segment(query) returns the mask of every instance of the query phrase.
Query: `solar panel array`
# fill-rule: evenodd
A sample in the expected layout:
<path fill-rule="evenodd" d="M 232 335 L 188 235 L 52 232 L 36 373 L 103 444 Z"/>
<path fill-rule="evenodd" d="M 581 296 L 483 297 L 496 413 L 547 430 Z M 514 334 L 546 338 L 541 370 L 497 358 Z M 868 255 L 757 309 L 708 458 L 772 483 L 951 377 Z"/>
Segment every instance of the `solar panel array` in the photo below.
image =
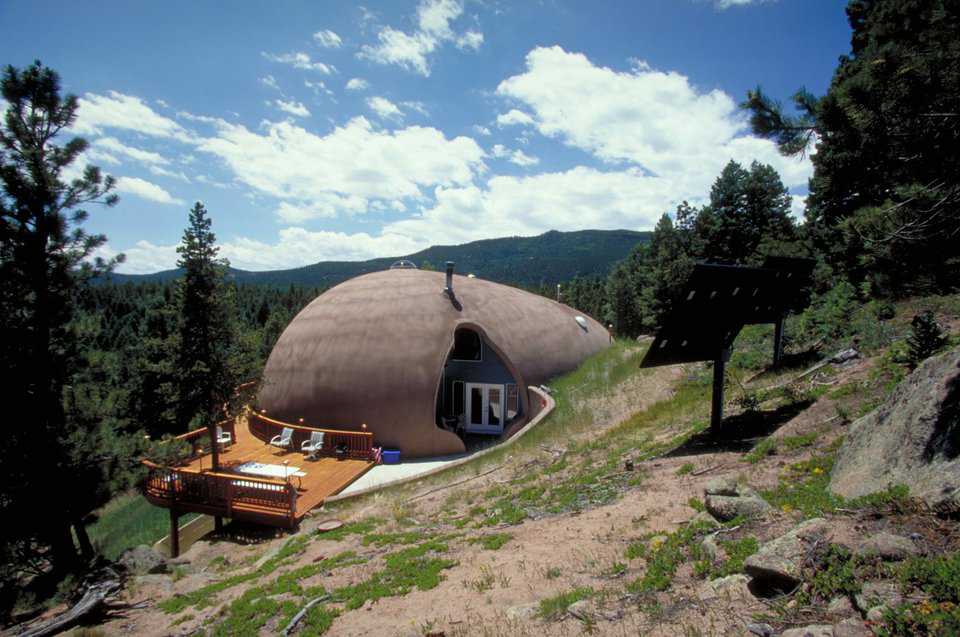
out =
<path fill-rule="evenodd" d="M 800 310 L 806 303 L 805 291 L 809 284 L 813 266 L 812 260 L 777 257 L 768 259 L 761 268 L 713 264 L 698 264 L 689 278 L 681 296 L 665 319 L 641 365 L 647 367 L 718 359 L 730 347 L 745 324 L 776 323 L 790 310 Z"/>

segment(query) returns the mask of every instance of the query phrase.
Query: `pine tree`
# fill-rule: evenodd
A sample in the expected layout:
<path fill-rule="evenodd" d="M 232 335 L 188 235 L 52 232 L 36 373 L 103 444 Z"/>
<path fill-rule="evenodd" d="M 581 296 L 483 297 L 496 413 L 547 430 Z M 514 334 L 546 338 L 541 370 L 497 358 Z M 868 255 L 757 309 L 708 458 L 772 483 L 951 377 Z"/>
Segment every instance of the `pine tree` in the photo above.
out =
<path fill-rule="evenodd" d="M 799 115 L 791 116 L 759 89 L 749 92 L 743 106 L 750 111 L 753 132 L 775 140 L 785 155 L 803 154 L 816 142 L 807 214 L 810 237 L 834 270 L 857 284 L 866 279 L 880 292 L 901 295 L 953 288 L 960 270 L 960 183 L 960 46 L 960 4 L 952 0 L 850 0 L 846 11 L 852 31 L 850 54 L 841 57 L 827 94 L 818 98 L 801 89 L 793 98 Z"/>
<path fill-rule="evenodd" d="M 748 170 L 731 159 L 711 188 L 709 205 L 698 214 L 695 224 L 699 256 L 711 261 L 759 265 L 767 254 L 780 254 L 792 250 L 790 246 L 798 241 L 797 229 L 790 215 L 790 197 L 778 174 L 771 166 L 753 162 Z"/>
<path fill-rule="evenodd" d="M 179 315 L 176 367 L 178 392 L 177 421 L 184 430 L 202 427 L 209 428 L 213 439 L 215 423 L 223 418 L 225 407 L 232 401 L 234 388 L 243 381 L 243 353 L 239 342 L 236 315 L 235 290 L 225 282 L 228 262 L 217 257 L 219 251 L 207 212 L 202 203 L 197 202 L 190 211 L 189 222 L 177 251 L 180 256 L 177 265 L 185 271 L 176 291 L 176 303 Z M 212 443 L 213 465 L 218 466 L 217 446 Z"/>
<path fill-rule="evenodd" d="M 17 558 L 24 566 L 50 546 L 55 569 L 69 569 L 77 562 L 70 526 L 80 534 L 89 502 L 72 497 L 92 487 L 90 474 L 78 468 L 78 458 L 72 445 L 88 433 L 82 420 L 71 417 L 64 399 L 82 362 L 71 330 L 77 293 L 91 275 L 112 265 L 100 259 L 88 259 L 107 239 L 102 235 L 88 235 L 82 227 L 88 216 L 81 206 L 91 203 L 116 204 L 113 178 L 103 176 L 96 167 L 87 166 L 80 177 L 68 181 L 67 170 L 88 145 L 78 137 L 58 146 L 59 136 L 75 122 L 78 102 L 74 95 L 61 96 L 59 75 L 37 62 L 21 71 L 9 65 L 2 74 L 2 94 L 8 105 L 0 132 L 0 308 L 0 374 L 5 397 L 22 416 L 7 419 L 0 454 L 4 478 L 0 483 L 0 518 L 5 519 L 0 536 L 4 562 Z"/>
<path fill-rule="evenodd" d="M 914 316 L 911 322 L 911 334 L 907 337 L 908 353 L 908 360 L 910 367 L 914 368 L 941 349 L 948 342 L 942 330 L 931 311 L 927 310 Z"/>

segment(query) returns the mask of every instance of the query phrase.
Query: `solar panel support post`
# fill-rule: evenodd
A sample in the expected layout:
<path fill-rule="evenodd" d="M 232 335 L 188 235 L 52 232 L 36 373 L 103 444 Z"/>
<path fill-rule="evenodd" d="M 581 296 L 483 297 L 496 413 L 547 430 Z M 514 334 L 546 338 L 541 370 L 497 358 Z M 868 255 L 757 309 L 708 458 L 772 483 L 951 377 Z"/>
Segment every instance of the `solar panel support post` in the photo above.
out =
<path fill-rule="evenodd" d="M 714 435 L 719 433 L 723 418 L 725 366 L 730 357 L 730 349 L 722 349 L 714 362 L 712 402 L 710 430 Z"/>
<path fill-rule="evenodd" d="M 785 319 L 785 315 L 781 314 L 775 324 L 775 328 L 773 348 L 773 367 L 776 368 L 780 366 L 783 352 L 783 343 Z"/>

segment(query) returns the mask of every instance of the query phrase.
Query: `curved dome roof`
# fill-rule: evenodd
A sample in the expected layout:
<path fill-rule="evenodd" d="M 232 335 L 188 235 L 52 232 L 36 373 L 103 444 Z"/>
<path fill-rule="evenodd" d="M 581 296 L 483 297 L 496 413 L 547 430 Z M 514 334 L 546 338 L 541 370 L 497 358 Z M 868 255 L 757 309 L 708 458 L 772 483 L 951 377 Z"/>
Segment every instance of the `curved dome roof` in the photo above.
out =
<path fill-rule="evenodd" d="M 444 273 L 409 269 L 395 269 L 355 277 L 323 293 L 296 316 L 279 338 L 266 364 L 258 403 L 271 417 L 293 423 L 302 417 L 306 425 L 353 430 L 366 423 L 380 445 L 400 448 L 407 457 L 444 454 L 464 450 L 458 437 L 435 426 L 436 401 L 442 370 L 452 346 L 455 329 L 464 325 L 480 332 L 510 370 L 525 394 L 526 385 L 538 385 L 579 365 L 587 357 L 609 345 L 608 331 L 596 321 L 564 305 L 525 291 L 476 278 L 454 275 L 453 287 L 459 309 L 444 293 Z"/>

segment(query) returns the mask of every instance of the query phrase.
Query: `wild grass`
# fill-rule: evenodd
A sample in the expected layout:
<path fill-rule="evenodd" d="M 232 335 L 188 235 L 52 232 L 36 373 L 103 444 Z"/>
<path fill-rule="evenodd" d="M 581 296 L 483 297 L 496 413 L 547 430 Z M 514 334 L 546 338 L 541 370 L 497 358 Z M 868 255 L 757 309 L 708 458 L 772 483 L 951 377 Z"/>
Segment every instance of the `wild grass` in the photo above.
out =
<path fill-rule="evenodd" d="M 570 591 L 547 598 L 540 601 L 538 613 L 541 618 L 548 620 L 555 620 L 561 618 L 566 612 L 571 605 L 578 601 L 592 597 L 596 592 L 590 587 L 579 587 Z"/>
<path fill-rule="evenodd" d="M 169 510 L 151 505 L 140 493 L 125 493 L 114 498 L 100 510 L 97 521 L 87 527 L 91 541 L 101 554 L 114 561 L 126 550 L 143 544 L 151 546 L 169 533 L 170 527 Z M 181 525 L 195 518 L 197 514 L 189 514 L 181 517 Z"/>
<path fill-rule="evenodd" d="M 478 544 L 484 549 L 493 551 L 498 550 L 508 542 L 514 538 L 510 533 L 494 533 L 492 534 L 486 534 L 470 538 L 467 541 L 472 544 Z"/>

